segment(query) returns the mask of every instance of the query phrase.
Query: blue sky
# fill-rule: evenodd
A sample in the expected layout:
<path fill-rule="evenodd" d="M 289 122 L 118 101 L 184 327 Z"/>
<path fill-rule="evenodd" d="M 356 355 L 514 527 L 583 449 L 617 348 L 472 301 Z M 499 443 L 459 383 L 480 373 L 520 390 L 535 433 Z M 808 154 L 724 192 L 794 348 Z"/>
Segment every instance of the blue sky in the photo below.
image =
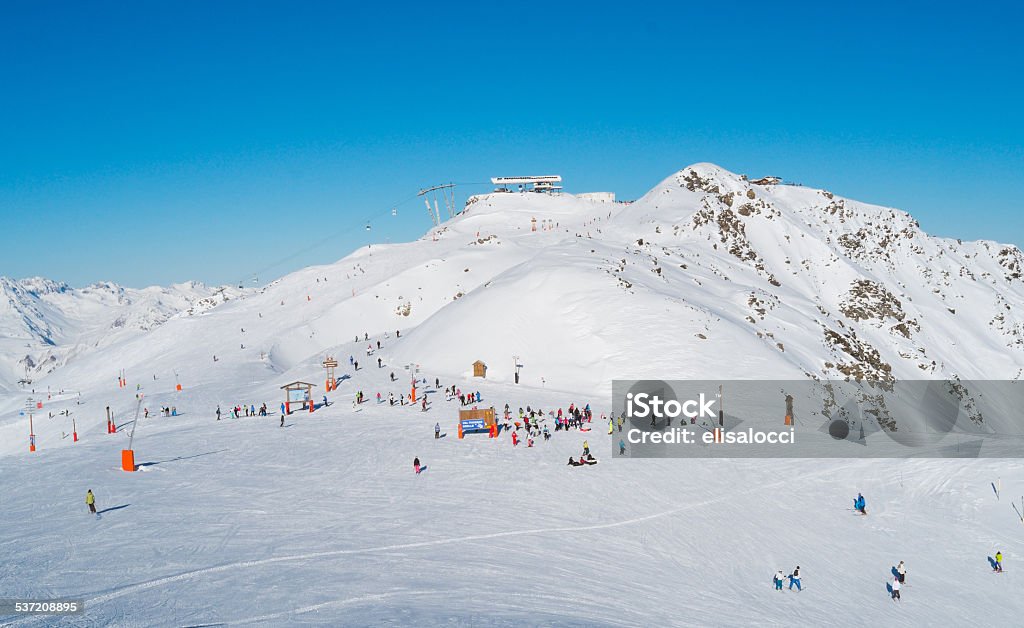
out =
<path fill-rule="evenodd" d="M 0 276 L 43 275 L 78 285 L 106 279 L 137 286 L 194 279 L 225 284 L 259 272 L 262 281 L 306 265 L 334 261 L 368 241 L 415 239 L 430 226 L 420 202 L 406 202 L 392 219 L 390 207 L 427 185 L 443 181 L 480 182 L 499 174 L 560 173 L 569 191 L 610 190 L 633 199 L 676 170 L 702 160 L 753 175 L 773 174 L 855 198 L 908 210 L 933 234 L 969 239 L 984 238 L 1024 245 L 1024 123 L 1024 61 L 1018 31 L 1023 11 L 1010 4 L 866 3 L 679 3 L 425 3 L 352 6 L 339 2 L 38 2 L 0 4 Z M 458 200 L 487 188 L 462 186 Z"/>

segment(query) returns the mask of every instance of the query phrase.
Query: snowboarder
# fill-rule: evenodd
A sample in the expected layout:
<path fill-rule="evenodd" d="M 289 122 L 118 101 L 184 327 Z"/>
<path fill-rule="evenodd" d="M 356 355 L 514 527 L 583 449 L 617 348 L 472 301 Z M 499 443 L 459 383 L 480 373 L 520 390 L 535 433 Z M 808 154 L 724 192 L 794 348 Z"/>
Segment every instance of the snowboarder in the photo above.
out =
<path fill-rule="evenodd" d="M 1003 572 L 1002 563 L 1003 556 L 1001 551 L 997 551 L 995 558 L 995 563 L 993 569 L 996 572 Z"/>
<path fill-rule="evenodd" d="M 775 586 L 775 590 L 779 591 L 783 591 L 783 585 L 785 578 L 782 569 L 778 570 L 773 578 L 773 582 Z"/>
<path fill-rule="evenodd" d="M 892 593 L 892 599 L 895 601 L 901 601 L 900 592 L 901 585 L 898 575 L 896 578 L 895 576 L 891 585 Z"/>
<path fill-rule="evenodd" d="M 901 585 L 905 584 L 906 570 L 905 566 L 904 561 L 901 560 L 896 568 L 897 574 L 898 579 Z"/>
<path fill-rule="evenodd" d="M 88 506 L 92 514 L 97 514 L 95 503 L 95 498 L 93 493 L 90 488 L 87 492 L 85 499 L 85 502 Z"/>
<path fill-rule="evenodd" d="M 417 475 L 420 474 L 421 469 L 421 465 L 420 461 L 418 457 L 417 456 L 414 460 L 413 467 L 414 465 L 414 470 Z"/>
<path fill-rule="evenodd" d="M 439 423 L 436 423 L 434 432 L 435 434 L 435 439 L 439 439 L 440 435 L 440 428 Z"/>
<path fill-rule="evenodd" d="M 793 572 L 789 577 L 789 590 L 792 590 L 794 583 L 797 588 L 799 593 L 802 589 L 801 584 L 800 568 L 798 565 Z"/>
<path fill-rule="evenodd" d="M 866 515 L 866 503 L 865 499 L 862 494 L 858 493 L 857 497 L 854 501 L 854 508 L 858 513 L 859 511 L 862 515 Z"/>

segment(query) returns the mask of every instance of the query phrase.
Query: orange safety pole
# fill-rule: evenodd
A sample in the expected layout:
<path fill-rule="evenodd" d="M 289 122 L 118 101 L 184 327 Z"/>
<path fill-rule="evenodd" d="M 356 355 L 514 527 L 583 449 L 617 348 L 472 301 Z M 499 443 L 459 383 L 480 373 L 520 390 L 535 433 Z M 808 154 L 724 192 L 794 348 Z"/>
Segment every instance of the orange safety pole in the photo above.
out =
<path fill-rule="evenodd" d="M 32 414 L 30 412 L 30 452 L 35 452 L 36 450 L 34 430 Z"/>

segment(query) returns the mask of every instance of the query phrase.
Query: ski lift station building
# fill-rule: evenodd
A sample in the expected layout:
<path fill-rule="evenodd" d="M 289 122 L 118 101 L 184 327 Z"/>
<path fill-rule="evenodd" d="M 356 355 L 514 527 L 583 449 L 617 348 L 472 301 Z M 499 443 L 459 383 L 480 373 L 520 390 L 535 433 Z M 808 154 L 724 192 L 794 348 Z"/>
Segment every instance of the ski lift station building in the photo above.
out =
<path fill-rule="evenodd" d="M 539 176 L 501 177 L 492 177 L 491 181 L 496 187 L 494 192 L 510 192 L 509 186 L 518 186 L 519 191 L 528 191 L 553 194 L 561 193 L 562 189 L 561 183 L 563 178 L 559 175 L 541 175 Z"/>

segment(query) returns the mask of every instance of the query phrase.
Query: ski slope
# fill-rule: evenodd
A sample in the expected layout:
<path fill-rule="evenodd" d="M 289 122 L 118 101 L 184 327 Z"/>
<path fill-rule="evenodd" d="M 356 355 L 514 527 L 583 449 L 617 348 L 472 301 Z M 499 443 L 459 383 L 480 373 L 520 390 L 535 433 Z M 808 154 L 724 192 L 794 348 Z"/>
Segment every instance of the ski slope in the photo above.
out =
<path fill-rule="evenodd" d="M 84 617 L 0 618 L 15 625 L 183 626 L 209 624 L 735 625 L 974 624 L 1015 625 L 1023 610 L 1016 579 L 1023 525 L 1010 503 L 1024 495 L 1024 471 L 1017 460 L 629 460 L 598 418 L 589 432 L 559 432 L 530 448 L 476 435 L 455 439 L 457 407 L 431 384 L 481 391 L 484 405 L 556 409 L 590 402 L 597 416 L 610 409 L 611 379 L 953 378 L 1019 379 L 1024 368 L 1024 304 L 1019 249 L 991 242 L 965 242 L 928 236 L 904 213 L 801 187 L 757 184 L 708 163 L 676 172 L 634 203 L 606 203 L 574 197 L 508 193 L 472 197 L 462 213 L 413 242 L 363 247 L 332 265 L 309 267 L 215 305 L 161 316 L 150 326 L 116 336 L 94 327 L 92 349 L 73 353 L 31 384 L 44 407 L 32 417 L 39 451 L 28 453 L 28 417 L 20 413 L 30 392 L 8 379 L 0 389 L 1 589 L 6 597 L 77 597 L 87 601 Z M 316 401 L 324 394 L 321 359 L 336 356 L 342 383 L 326 408 L 293 414 L 279 427 L 280 386 L 296 380 L 313 382 Z M 429 410 L 376 403 L 375 394 L 407 394 L 410 364 L 428 381 Z M 888 599 L 889 568 L 906 560 L 909 584 L 899 605 Z M 772 574 L 801 566 L 805 592 L 772 591 Z M 235 404 L 269 405 L 270 417 L 214 420 Z M 565 465 L 586 439 L 602 463 L 581 469 Z M 1020 432 L 1018 416 L 988 416 L 984 428 L 996 434 Z M 137 473 L 120 471 L 120 452 L 134 426 Z M 985 558 L 1002 549 L 1008 571 L 991 575 Z M 867 518 L 849 511 L 858 490 L 869 500 Z M 95 492 L 102 518 L 87 514 L 83 494 Z M 487 380 L 469 377 L 477 359 L 488 363 Z M 151 414 L 134 424 L 138 393 Z M 119 432 L 106 434 L 106 407 L 113 411 Z M 523 364 L 521 385 L 513 384 L 513 355 Z M 411 472 L 414 456 L 428 466 L 420 477 Z M 370 400 L 356 409 L 352 398 L 361 389 Z M 163 406 L 175 406 L 177 417 L 158 416 Z M 448 436 L 433 439 L 435 421 Z M 16 365 L 14 349 L 0 357 Z"/>
<path fill-rule="evenodd" d="M 86 625 L 361 625 L 372 624 L 742 625 L 894 623 L 898 625 L 969 625 L 982 615 L 989 625 L 1015 625 L 1021 611 L 1018 576 L 1022 526 L 1008 503 L 1010 494 L 1024 492 L 1024 473 L 1018 461 L 751 461 L 615 460 L 607 433 L 558 432 L 531 448 L 473 435 L 460 442 L 453 434 L 454 405 L 441 399 L 428 410 L 374 404 L 355 412 L 343 401 L 315 413 L 293 413 L 282 430 L 275 417 L 211 422 L 209 415 L 150 419 L 135 433 L 140 471 L 131 475 L 116 468 L 126 436 L 91 429 L 75 447 L 2 458 L 5 524 L 0 531 L 6 565 L 0 584 L 8 596 L 79 597 L 86 600 Z M 886 597 L 887 571 L 901 559 L 908 563 L 908 585 L 898 606 Z M 773 592 L 771 574 L 801 565 L 803 592 Z M 587 437 L 601 464 L 583 469 L 564 465 Z M 510 402 L 568 405 L 562 394 L 526 389 Z M 985 559 L 1001 548 L 1008 571 L 990 575 Z M 869 517 L 851 514 L 850 503 L 858 490 L 868 497 Z M 97 493 L 101 519 L 88 515 L 83 502 L 85 487 Z M 415 455 L 429 467 L 420 477 L 410 467 Z M 15 625 L 53 625 L 51 618 L 19 620 Z M 432 439 L 434 420 L 445 424 L 446 438 Z M 989 483 L 1000 477 L 1004 494 L 998 501 Z M 481 386 L 485 399 L 503 389 Z"/>

